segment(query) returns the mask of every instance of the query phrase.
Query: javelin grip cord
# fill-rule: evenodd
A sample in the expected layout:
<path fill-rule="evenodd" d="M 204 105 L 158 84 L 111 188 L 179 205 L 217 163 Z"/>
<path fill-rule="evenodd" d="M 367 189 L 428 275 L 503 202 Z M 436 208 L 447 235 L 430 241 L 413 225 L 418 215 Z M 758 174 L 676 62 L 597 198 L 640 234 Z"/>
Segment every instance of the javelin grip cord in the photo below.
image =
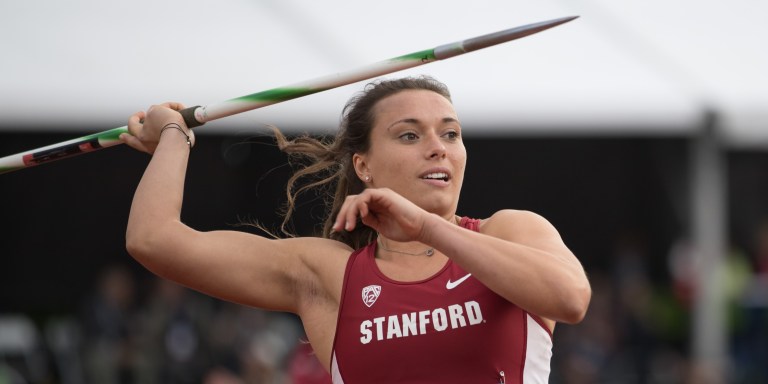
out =
<path fill-rule="evenodd" d="M 202 126 L 206 122 L 200 122 L 196 119 L 195 114 L 196 109 L 202 107 L 198 105 L 199 106 L 189 107 L 179 111 L 183 118 L 188 128 L 192 128 Z"/>

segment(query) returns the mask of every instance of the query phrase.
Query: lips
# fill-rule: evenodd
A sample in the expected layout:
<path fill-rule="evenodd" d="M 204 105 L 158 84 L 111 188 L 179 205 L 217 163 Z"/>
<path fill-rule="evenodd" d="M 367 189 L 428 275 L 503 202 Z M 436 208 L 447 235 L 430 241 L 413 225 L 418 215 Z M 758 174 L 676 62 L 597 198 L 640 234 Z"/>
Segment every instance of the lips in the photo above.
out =
<path fill-rule="evenodd" d="M 421 179 L 428 180 L 432 180 L 446 182 L 450 181 L 451 177 L 450 172 L 446 169 L 431 169 L 420 175 Z"/>

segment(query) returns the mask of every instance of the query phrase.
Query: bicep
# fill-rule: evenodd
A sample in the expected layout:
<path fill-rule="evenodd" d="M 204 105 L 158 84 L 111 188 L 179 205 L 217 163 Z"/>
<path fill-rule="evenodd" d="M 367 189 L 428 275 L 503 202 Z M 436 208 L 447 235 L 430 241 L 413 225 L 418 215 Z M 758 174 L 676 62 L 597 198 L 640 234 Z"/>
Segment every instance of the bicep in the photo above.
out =
<path fill-rule="evenodd" d="M 165 236 L 161 237 L 161 243 L 152 248 L 154 255 L 137 259 L 155 274 L 206 294 L 225 300 L 256 307 L 273 310 L 295 311 L 301 292 L 296 288 L 298 279 L 309 279 L 308 270 L 299 257 L 301 242 L 293 240 L 271 240 L 244 232 L 230 231 L 220 231 L 202 232 L 194 230 L 178 222 L 175 229 L 164 231 Z"/>
<path fill-rule="evenodd" d="M 501 238 L 515 244 L 518 251 L 512 254 L 525 255 L 524 259 L 526 275 L 534 276 L 539 284 L 538 288 L 534 289 L 532 295 L 534 299 L 531 308 L 539 308 L 533 312 L 547 318 L 572 323 L 580 321 L 583 317 L 590 300 L 591 290 L 586 274 L 579 260 L 567 246 L 554 226 L 542 217 L 534 213 L 525 211 L 502 211 L 491 218 L 486 226 L 490 235 Z M 547 301 L 552 305 L 538 305 Z"/>

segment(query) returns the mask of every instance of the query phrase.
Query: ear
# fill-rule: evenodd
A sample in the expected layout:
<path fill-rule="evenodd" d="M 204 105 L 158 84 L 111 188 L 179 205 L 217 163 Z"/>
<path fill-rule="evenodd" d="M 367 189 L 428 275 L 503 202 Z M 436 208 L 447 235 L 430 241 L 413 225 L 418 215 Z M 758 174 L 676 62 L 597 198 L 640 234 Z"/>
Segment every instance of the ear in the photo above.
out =
<path fill-rule="evenodd" d="M 367 163 L 367 158 L 365 154 L 355 153 L 352 158 L 352 163 L 358 177 L 361 181 L 365 182 L 366 176 L 370 176 L 370 170 Z"/>

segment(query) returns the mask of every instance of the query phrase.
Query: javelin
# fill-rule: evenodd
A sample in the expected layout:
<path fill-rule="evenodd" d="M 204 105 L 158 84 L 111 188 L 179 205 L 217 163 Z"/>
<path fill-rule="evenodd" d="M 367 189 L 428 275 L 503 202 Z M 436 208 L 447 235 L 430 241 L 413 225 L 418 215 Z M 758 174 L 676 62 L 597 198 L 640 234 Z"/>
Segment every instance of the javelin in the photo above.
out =
<path fill-rule="evenodd" d="M 293 99 L 346 85 L 360 81 L 460 55 L 534 34 L 570 21 L 579 16 L 571 16 L 522 26 L 480 36 L 393 58 L 353 70 L 264 91 L 228 100 L 217 104 L 191 107 L 180 111 L 188 127 L 193 128 L 213 120 Z M 0 158 L 0 174 L 34 166 L 121 144 L 119 134 L 128 133 L 126 125 L 86 136 L 24 152 Z"/>

